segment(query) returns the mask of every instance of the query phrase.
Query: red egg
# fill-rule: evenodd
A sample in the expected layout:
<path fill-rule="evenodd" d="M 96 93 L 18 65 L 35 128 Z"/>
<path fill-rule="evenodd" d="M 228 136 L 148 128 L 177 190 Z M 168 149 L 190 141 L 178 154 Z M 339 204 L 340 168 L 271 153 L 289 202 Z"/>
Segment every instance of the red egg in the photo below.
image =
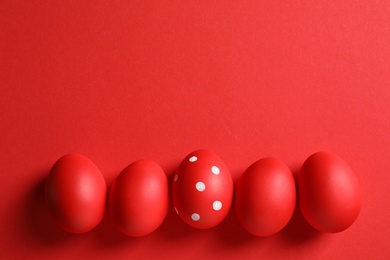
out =
<path fill-rule="evenodd" d="M 169 194 L 168 183 L 166 175 L 160 166 L 156 162 L 149 160 L 140 160 L 131 164 L 122 171 L 117 177 L 111 187 L 109 197 L 109 212 L 118 229 L 128 236 L 137 237 L 148 235 L 157 229 L 162 223 L 167 215 L 169 204 Z"/>
<path fill-rule="evenodd" d="M 333 233 L 343 231 L 353 224 L 359 214 L 361 206 L 361 195 L 358 181 L 354 173 L 347 163 L 339 157 L 328 152 L 317 152 L 309 157 L 304 163 L 298 175 L 298 198 L 301 211 L 306 220 L 314 227 L 323 232 Z"/>
<path fill-rule="evenodd" d="M 249 232 L 257 236 L 269 236 L 278 232 L 285 227 L 291 218 L 295 208 L 296 202 L 296 188 L 293 176 L 289 168 L 281 161 L 275 158 L 270 157 L 259 160 L 251 165 L 240 177 L 236 184 L 235 201 L 235 211 L 237 218 L 242 226 Z"/>
<path fill-rule="evenodd" d="M 45 193 L 46 201 L 57 223 L 64 229 L 69 232 L 76 233 L 83 233 L 91 230 L 99 224 L 104 215 L 106 200 L 106 183 L 101 173 L 94 163 L 87 158 L 79 154 L 69 154 L 60 158 L 53 166 L 46 181 Z"/>
<path fill-rule="evenodd" d="M 174 207 L 177 213 L 183 221 L 194 228 L 203 229 L 207 229 L 215 226 L 221 222 L 227 215 L 231 207 L 233 192 L 233 182 L 229 171 L 222 159 L 212 152 L 207 150 L 199 150 L 190 154 L 182 161 L 173 177 L 172 194 Z"/>

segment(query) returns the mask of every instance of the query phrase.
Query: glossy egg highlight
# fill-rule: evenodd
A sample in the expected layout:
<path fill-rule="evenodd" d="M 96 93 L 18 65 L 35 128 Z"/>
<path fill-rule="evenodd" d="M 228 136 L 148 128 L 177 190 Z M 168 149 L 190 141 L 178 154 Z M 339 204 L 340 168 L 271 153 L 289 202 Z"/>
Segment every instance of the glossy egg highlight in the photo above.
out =
<path fill-rule="evenodd" d="M 173 202 L 176 212 L 183 221 L 192 227 L 199 229 L 206 229 L 211 228 L 219 224 L 227 215 L 231 207 L 233 194 L 233 182 L 229 170 L 221 158 L 213 152 L 208 150 L 199 150 L 191 153 L 182 161 L 173 177 L 172 194 Z"/>
<path fill-rule="evenodd" d="M 110 215 L 119 230 L 128 236 L 137 237 L 145 236 L 155 231 L 163 222 L 167 214 L 169 205 L 169 193 L 167 177 L 162 168 L 155 162 L 151 160 L 139 160 L 126 167 L 116 178 L 111 187 L 109 195 L 109 209 Z"/>
<path fill-rule="evenodd" d="M 254 235 L 259 236 L 269 236 L 278 232 L 286 226 L 293 214 L 296 203 L 296 185 L 292 174 L 290 170 L 281 160 L 271 157 L 261 159 L 251 165 L 240 177 L 236 184 L 235 199 L 235 213 L 242 227 Z"/>
<path fill-rule="evenodd" d="M 46 201 L 55 220 L 64 230 L 73 233 L 83 233 L 91 230 L 98 225 L 104 216 L 106 200 L 106 183 L 100 171 L 93 162 L 84 156 L 79 154 L 69 154 L 60 158 L 53 166 L 46 180 L 45 193 Z"/>
<path fill-rule="evenodd" d="M 334 233 L 343 231 L 352 225 L 357 218 L 359 214 L 361 206 L 361 193 L 359 184 L 356 176 L 348 164 L 338 156 L 328 152 L 317 152 L 309 157 L 304 163 L 298 175 L 298 183 L 299 205 L 301 211 L 306 220 L 315 228 L 323 232 Z"/>

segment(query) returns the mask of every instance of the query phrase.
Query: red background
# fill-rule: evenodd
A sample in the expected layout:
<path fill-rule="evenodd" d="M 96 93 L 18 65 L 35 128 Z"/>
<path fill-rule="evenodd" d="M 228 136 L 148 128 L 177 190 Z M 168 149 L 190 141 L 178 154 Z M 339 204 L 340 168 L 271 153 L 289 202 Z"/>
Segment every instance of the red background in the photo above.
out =
<path fill-rule="evenodd" d="M 208 259 L 213 258 L 325 258 L 384 259 L 389 257 L 390 177 L 389 171 L 390 133 L 390 2 L 385 0 L 371 1 L 81 1 L 28 1 L 4 0 L 0 3 L 0 182 L 0 258 L 83 258 L 91 256 L 99 258 L 146 258 L 154 256 L 165 259 L 180 258 Z M 243 230 L 232 213 L 216 228 L 201 231 L 187 227 L 171 209 L 165 221 L 155 233 L 143 238 L 128 238 L 117 231 L 107 215 L 97 229 L 82 235 L 67 234 L 52 224 L 43 201 L 43 183 L 53 163 L 65 153 L 78 152 L 90 158 L 101 170 L 109 186 L 120 171 L 131 162 L 143 158 L 153 159 L 161 165 L 169 177 L 182 159 L 190 152 L 200 148 L 210 148 L 222 157 L 236 180 L 249 165 L 258 159 L 272 155 L 280 158 L 295 172 L 309 155 L 319 150 L 329 150 L 343 157 L 355 171 L 362 187 L 363 201 L 361 213 L 354 225 L 344 232 L 336 234 L 322 234 L 311 228 L 297 211 L 286 228 L 276 235 L 268 238 L 253 237 Z"/>

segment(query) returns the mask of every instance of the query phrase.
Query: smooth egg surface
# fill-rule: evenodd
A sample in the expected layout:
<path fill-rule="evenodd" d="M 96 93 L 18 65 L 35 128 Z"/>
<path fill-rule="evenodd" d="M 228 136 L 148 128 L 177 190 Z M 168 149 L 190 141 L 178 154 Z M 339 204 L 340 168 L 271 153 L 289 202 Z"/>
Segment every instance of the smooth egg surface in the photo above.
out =
<path fill-rule="evenodd" d="M 351 226 L 358 217 L 361 207 L 361 193 L 359 184 L 356 176 L 348 164 L 338 156 L 328 152 L 317 152 L 309 157 L 304 163 L 298 175 L 298 183 L 299 205 L 301 211 L 306 220 L 315 228 L 323 232 L 333 233 L 342 231 Z"/>
<path fill-rule="evenodd" d="M 98 225 L 104 216 L 106 201 L 106 183 L 100 171 L 94 163 L 84 156 L 79 154 L 69 154 L 60 158 L 53 166 L 46 180 L 45 193 L 46 201 L 56 222 L 66 231 L 74 233 L 83 233 L 89 231 Z"/>
<path fill-rule="evenodd" d="M 167 177 L 162 168 L 155 162 L 151 160 L 139 160 L 134 162 L 124 169 L 117 177 L 111 187 L 109 197 L 109 212 L 118 229 L 128 236 L 137 237 L 145 236 L 155 231 L 162 223 L 167 215 L 169 204 L 169 194 Z"/>
<path fill-rule="evenodd" d="M 291 218 L 295 208 L 296 202 L 296 185 L 292 174 L 290 170 L 281 160 L 271 157 L 267 157 L 259 160 L 251 165 L 240 177 L 236 184 L 235 201 L 235 211 L 237 218 L 242 226 L 249 232 L 257 236 L 269 236 L 278 232 L 285 227 Z"/>

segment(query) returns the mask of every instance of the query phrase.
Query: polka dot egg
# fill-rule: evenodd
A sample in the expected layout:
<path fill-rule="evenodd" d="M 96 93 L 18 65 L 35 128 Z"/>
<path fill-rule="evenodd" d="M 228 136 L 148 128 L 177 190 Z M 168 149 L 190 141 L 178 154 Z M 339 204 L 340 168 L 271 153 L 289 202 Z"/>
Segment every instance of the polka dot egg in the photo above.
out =
<path fill-rule="evenodd" d="M 211 228 L 219 224 L 227 215 L 231 207 L 233 194 L 233 182 L 229 171 L 225 164 L 220 157 L 213 152 L 208 150 L 198 150 L 188 155 L 179 166 L 173 177 L 172 193 L 173 203 L 176 212 L 183 221 L 194 228 L 203 229 Z"/>

